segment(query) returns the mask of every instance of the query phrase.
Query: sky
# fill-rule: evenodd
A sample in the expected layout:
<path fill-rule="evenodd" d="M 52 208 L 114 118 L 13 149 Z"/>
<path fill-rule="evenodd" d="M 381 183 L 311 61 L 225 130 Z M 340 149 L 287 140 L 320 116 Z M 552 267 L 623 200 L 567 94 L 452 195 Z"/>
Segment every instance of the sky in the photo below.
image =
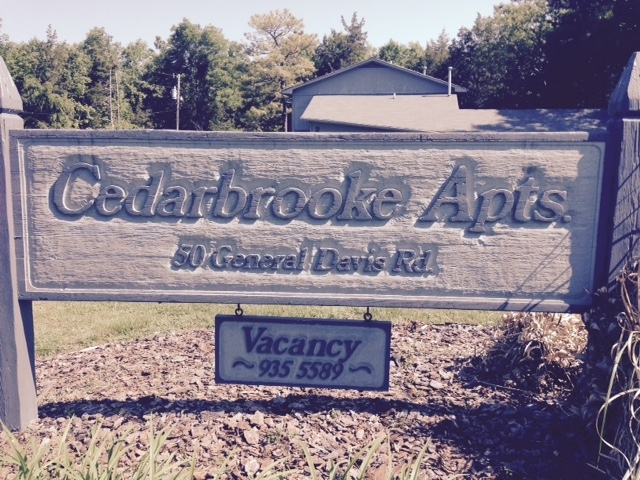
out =
<path fill-rule="evenodd" d="M 305 32 L 317 34 L 319 39 L 333 29 L 342 32 L 341 15 L 349 23 L 354 12 L 364 19 L 369 42 L 375 47 L 380 47 L 391 39 L 404 44 L 414 41 L 423 43 L 436 38 L 444 30 L 453 38 L 461 27 L 471 27 L 478 13 L 484 16 L 493 15 L 493 7 L 509 0 L 326 0 L 137 0 L 0 0 L 1 34 L 7 34 L 13 42 L 24 42 L 34 38 L 45 39 L 48 24 L 56 31 L 59 40 L 74 43 L 82 41 L 93 27 L 104 27 L 107 33 L 123 45 L 141 39 L 152 45 L 156 35 L 166 40 L 171 32 L 171 27 L 185 18 L 202 26 L 212 25 L 221 29 L 228 40 L 243 41 L 245 33 L 251 30 L 247 23 L 252 15 L 286 8 L 305 23 Z"/>

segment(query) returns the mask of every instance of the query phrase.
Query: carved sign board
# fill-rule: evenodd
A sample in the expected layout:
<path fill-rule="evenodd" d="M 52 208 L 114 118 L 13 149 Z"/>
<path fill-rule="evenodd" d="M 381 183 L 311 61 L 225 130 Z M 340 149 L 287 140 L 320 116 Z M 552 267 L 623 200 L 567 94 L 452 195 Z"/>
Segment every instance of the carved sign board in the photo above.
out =
<path fill-rule="evenodd" d="M 579 134 L 495 134 L 423 136 L 415 135 L 363 135 L 237 134 L 151 131 L 112 132 L 39 131 L 12 132 L 12 162 L 18 233 L 22 231 L 21 299 L 54 299 L 180 301 L 390 306 L 563 311 L 589 306 L 594 285 L 604 145 Z"/>
<path fill-rule="evenodd" d="M 375 321 L 351 321 L 263 317 L 227 316 L 217 315 L 215 325 L 215 367 L 217 383 L 228 383 L 370 390 L 389 390 L 389 370 L 391 323 Z"/>

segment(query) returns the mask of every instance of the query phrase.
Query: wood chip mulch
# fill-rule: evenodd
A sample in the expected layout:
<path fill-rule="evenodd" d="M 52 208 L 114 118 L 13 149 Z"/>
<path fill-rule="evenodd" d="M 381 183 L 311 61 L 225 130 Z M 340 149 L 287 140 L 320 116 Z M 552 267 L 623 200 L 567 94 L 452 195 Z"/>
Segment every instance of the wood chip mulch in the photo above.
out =
<path fill-rule="evenodd" d="M 212 331 L 193 331 L 97 347 L 74 353 L 56 355 L 37 362 L 39 419 L 17 438 L 55 439 L 71 421 L 70 444 L 79 453 L 88 444 L 90 430 L 97 422 L 105 432 L 114 432 L 135 445 L 126 461 L 133 461 L 148 447 L 150 422 L 156 430 L 169 426 L 173 429 L 164 448 L 184 459 L 199 451 L 195 478 L 251 478 L 276 460 L 286 459 L 279 469 L 296 468 L 300 473 L 289 478 L 308 478 L 308 468 L 300 442 L 308 443 L 317 471 L 326 478 L 329 463 L 343 463 L 374 439 L 384 437 L 388 440 L 380 449 L 366 478 L 381 479 L 389 458 L 399 470 L 429 442 L 420 478 L 437 479 L 457 478 L 484 479 L 572 479 L 599 478 L 584 459 L 585 433 L 567 405 L 563 392 L 536 393 L 492 385 L 479 379 L 473 367 L 473 359 L 494 345 L 494 327 L 457 325 L 424 325 L 412 324 L 393 326 L 390 391 L 380 392 L 218 385 L 214 381 L 214 336 Z M 6 448 L 6 439 L 0 436 L 0 448 Z"/>

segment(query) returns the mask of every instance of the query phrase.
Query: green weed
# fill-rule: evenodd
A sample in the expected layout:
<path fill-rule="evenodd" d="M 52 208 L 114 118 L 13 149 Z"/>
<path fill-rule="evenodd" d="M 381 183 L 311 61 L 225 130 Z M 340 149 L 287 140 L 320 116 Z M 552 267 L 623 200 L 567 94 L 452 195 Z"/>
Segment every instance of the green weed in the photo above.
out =
<path fill-rule="evenodd" d="M 52 442 L 47 439 L 38 445 L 34 438 L 30 447 L 22 446 L 11 432 L 3 425 L 3 431 L 9 445 L 9 451 L 0 451 L 0 467 L 2 472 L 13 471 L 16 480 L 46 480 L 50 479 L 71 480 L 180 480 L 193 479 L 197 452 L 188 460 L 177 461 L 173 454 L 162 456 L 161 452 L 171 431 L 168 427 L 156 433 L 151 421 L 149 434 L 150 442 L 148 448 L 138 461 L 134 472 L 121 465 L 123 458 L 133 447 L 125 442 L 128 432 L 115 437 L 113 433 L 102 433 L 100 424 L 95 424 L 90 433 L 90 439 L 86 451 L 72 455 L 68 437 L 72 421 L 69 421 L 59 440 L 57 452 L 52 451 Z"/>

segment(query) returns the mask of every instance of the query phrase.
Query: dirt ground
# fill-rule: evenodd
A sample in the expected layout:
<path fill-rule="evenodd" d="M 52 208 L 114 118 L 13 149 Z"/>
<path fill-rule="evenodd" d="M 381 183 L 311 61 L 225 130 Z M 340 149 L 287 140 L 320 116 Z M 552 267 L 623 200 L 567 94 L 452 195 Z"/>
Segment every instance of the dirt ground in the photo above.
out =
<path fill-rule="evenodd" d="M 373 439 L 387 438 L 366 477 L 379 480 L 390 456 L 397 469 L 416 456 L 428 441 L 420 478 L 523 479 L 577 479 L 600 478 L 584 457 L 590 432 L 586 432 L 566 402 L 566 391 L 559 389 L 536 393 L 485 381 L 476 367 L 478 357 L 495 345 L 495 327 L 481 326 L 407 324 L 393 327 L 390 390 L 385 392 L 218 385 L 214 382 L 214 340 L 213 331 L 195 331 L 88 349 L 80 352 L 53 356 L 37 363 L 39 419 L 17 437 L 56 438 L 71 420 L 71 448 L 81 452 L 89 441 L 88 432 L 98 422 L 106 432 L 116 432 L 135 444 L 129 456 L 140 455 L 148 445 L 150 421 L 156 429 L 173 427 L 165 448 L 183 459 L 198 449 L 197 479 L 207 479 L 225 471 L 228 478 L 250 478 L 275 460 L 286 459 L 279 469 L 296 468 L 301 472 L 289 478 L 306 478 L 309 470 L 299 441 L 307 443 L 318 471 L 325 479 L 330 463 L 343 463 Z"/>

